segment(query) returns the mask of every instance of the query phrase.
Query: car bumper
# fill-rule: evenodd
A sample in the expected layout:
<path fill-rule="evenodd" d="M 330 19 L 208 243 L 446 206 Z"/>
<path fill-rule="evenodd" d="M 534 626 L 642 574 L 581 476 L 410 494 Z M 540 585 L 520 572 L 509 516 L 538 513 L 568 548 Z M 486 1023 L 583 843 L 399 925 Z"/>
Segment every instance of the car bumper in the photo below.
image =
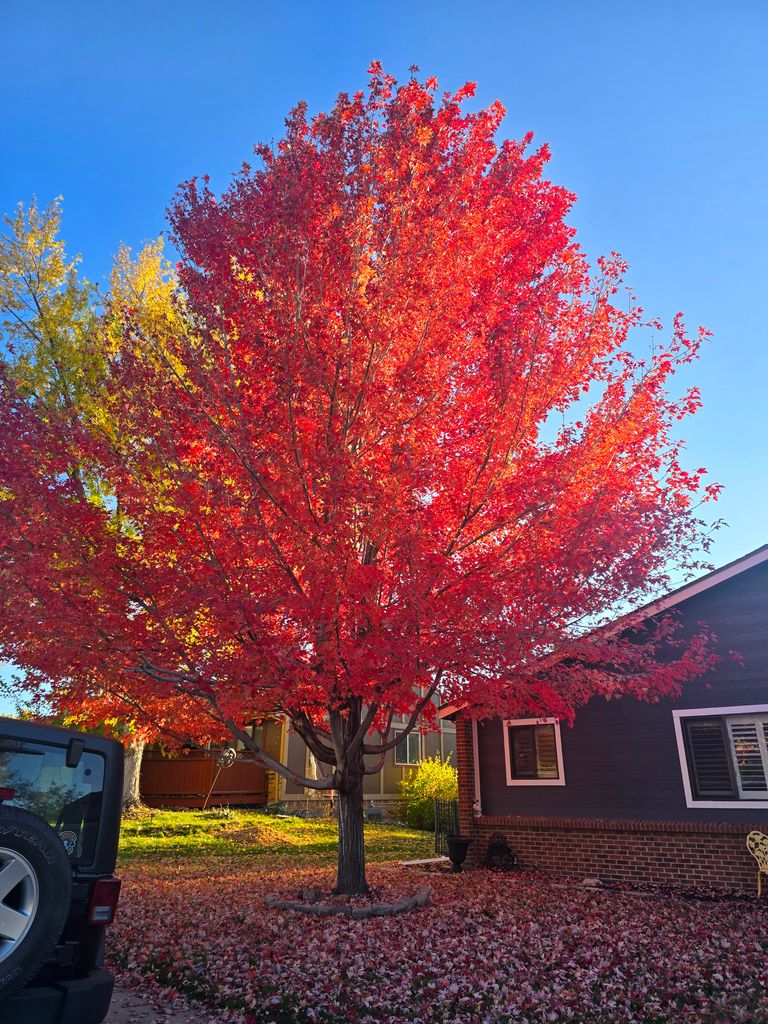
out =
<path fill-rule="evenodd" d="M 30 986 L 22 990 L 0 1005 L 0 1019 L 3 1024 L 81 1024 L 101 1024 L 107 1014 L 114 986 L 114 976 L 105 970 L 98 969 L 91 972 L 84 978 L 72 979 L 41 986 Z"/>

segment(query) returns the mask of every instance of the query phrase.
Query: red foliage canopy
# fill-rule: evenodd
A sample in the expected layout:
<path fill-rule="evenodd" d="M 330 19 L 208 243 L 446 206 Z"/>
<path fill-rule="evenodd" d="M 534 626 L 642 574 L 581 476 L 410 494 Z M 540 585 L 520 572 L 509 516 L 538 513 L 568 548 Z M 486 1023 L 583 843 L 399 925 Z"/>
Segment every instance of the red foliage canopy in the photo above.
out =
<path fill-rule="evenodd" d="M 652 655 L 670 631 L 609 638 L 584 632 L 667 585 L 670 564 L 695 566 L 702 532 L 695 511 L 704 470 L 684 471 L 672 428 L 700 404 L 696 390 L 672 398 L 668 380 L 699 348 L 680 320 L 646 361 L 631 354 L 627 335 L 633 327 L 659 334 L 630 296 L 615 300 L 625 265 L 613 254 L 592 273 L 565 220 L 574 196 L 544 178 L 547 148 L 529 152 L 530 140 L 495 142 L 504 108 L 466 112 L 471 86 L 438 99 L 434 80 L 397 85 L 374 64 L 367 94 L 341 95 L 332 111 L 308 121 L 303 104 L 294 109 L 277 149 L 259 147 L 260 169 L 244 166 L 222 197 L 196 181 L 184 185 L 172 207 L 187 330 L 154 337 L 123 307 L 121 344 L 109 367 L 113 432 L 86 428 L 74 416 L 44 416 L 4 378 L 0 406 L 0 637 L 5 655 L 49 678 L 64 679 L 83 698 L 114 686 L 157 718 L 170 697 L 237 727 L 258 711 L 282 710 L 318 744 L 329 716 L 357 703 L 382 730 L 395 714 L 418 708 L 439 682 L 444 699 L 468 701 L 483 712 L 551 710 L 564 715 L 593 693 L 628 689 L 651 698 L 697 673 L 709 657 L 701 637 L 661 668 Z M 69 468 L 87 465 L 109 492 L 104 502 L 87 500 Z"/>

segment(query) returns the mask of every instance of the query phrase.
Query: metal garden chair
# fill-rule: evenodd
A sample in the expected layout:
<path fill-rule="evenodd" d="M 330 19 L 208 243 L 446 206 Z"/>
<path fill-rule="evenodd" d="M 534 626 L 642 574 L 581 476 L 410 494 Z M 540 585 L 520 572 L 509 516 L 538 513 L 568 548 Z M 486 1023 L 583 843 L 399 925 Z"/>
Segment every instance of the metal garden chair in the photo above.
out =
<path fill-rule="evenodd" d="M 746 840 L 746 845 L 748 850 L 756 860 L 758 865 L 757 876 L 757 889 L 758 897 L 761 896 L 761 876 L 765 874 L 768 879 L 768 835 L 758 830 L 749 833 Z"/>

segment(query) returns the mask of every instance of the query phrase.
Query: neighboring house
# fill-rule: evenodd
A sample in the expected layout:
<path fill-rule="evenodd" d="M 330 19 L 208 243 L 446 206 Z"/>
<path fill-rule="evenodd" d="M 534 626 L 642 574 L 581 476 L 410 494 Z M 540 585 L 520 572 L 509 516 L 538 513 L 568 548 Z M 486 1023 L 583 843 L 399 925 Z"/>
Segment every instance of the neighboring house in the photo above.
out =
<path fill-rule="evenodd" d="M 399 784 L 406 775 L 411 774 L 423 759 L 438 755 L 444 760 L 450 756 L 452 763 L 456 764 L 456 736 L 454 722 L 442 721 L 439 730 L 422 734 L 415 730 L 385 755 L 385 764 L 381 771 L 364 778 L 364 794 L 367 805 L 388 808 L 400 799 Z M 302 739 L 291 729 L 286 719 L 276 719 L 257 729 L 257 738 L 266 744 L 265 750 L 298 773 L 310 778 L 317 777 L 318 767 Z M 267 772 L 269 800 L 284 802 L 289 808 L 308 809 L 329 798 L 328 793 L 304 788 L 272 772 Z M 393 739 L 407 719 L 401 718 L 393 723 Z"/>
<path fill-rule="evenodd" d="M 213 804 L 252 805 L 281 802 L 289 809 L 323 813 L 330 802 L 329 791 L 317 791 L 299 786 L 247 759 L 238 759 L 236 764 L 217 773 L 214 756 L 204 751 L 172 756 L 163 755 L 159 749 L 148 748 L 144 756 L 141 774 L 141 798 L 151 806 L 201 807 L 211 785 L 216 782 L 209 802 Z M 364 793 L 367 806 L 391 807 L 399 798 L 399 782 L 425 758 L 439 755 L 456 763 L 455 725 L 450 721 L 439 723 L 439 730 L 424 734 L 414 731 L 387 754 L 383 770 L 364 779 Z M 287 719 L 275 715 L 252 725 L 249 730 L 254 739 L 265 752 L 305 777 L 317 777 L 318 767 L 302 739 L 290 728 Z M 395 720 L 393 728 L 394 735 L 404 725 L 405 719 Z"/>
<path fill-rule="evenodd" d="M 578 711 L 572 729 L 554 720 L 476 720 L 452 706 L 441 709 L 441 718 L 456 720 L 461 831 L 472 836 L 471 860 L 482 862 L 491 834 L 502 832 L 524 866 L 562 874 L 625 881 L 670 884 L 753 885 L 757 866 L 745 847 L 745 837 L 752 827 L 768 832 L 768 544 L 646 607 L 647 617 L 675 608 L 689 634 L 703 621 L 715 632 L 721 663 L 684 689 L 679 699 L 647 703 L 626 696 L 608 701 L 598 696 Z M 728 656 L 737 651 L 743 661 Z"/>

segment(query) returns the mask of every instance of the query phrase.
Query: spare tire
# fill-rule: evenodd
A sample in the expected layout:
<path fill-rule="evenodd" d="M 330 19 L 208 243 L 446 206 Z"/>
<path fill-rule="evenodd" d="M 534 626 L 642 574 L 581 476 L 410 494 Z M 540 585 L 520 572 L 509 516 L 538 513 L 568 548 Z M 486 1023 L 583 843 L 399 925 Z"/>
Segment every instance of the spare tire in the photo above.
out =
<path fill-rule="evenodd" d="M 52 828 L 37 816 L 20 808 L 0 806 L 0 1000 L 7 998 L 35 976 L 60 937 L 70 908 L 72 881 L 71 869 L 61 841 Z"/>

